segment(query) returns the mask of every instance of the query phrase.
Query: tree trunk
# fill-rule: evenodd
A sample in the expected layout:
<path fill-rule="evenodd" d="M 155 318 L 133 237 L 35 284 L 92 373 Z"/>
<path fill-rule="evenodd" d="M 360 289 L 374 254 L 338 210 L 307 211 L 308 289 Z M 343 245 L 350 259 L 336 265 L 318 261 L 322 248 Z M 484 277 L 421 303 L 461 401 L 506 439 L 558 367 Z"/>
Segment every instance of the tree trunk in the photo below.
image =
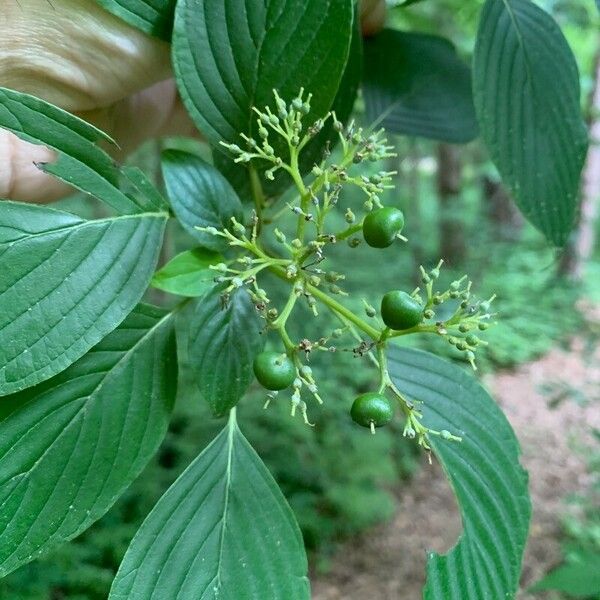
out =
<path fill-rule="evenodd" d="M 466 254 L 466 245 L 464 235 L 465 228 L 461 223 L 461 210 L 457 203 L 460 198 L 462 183 L 462 167 L 460 159 L 460 151 L 458 146 L 441 143 L 438 146 L 438 159 L 437 184 L 440 208 L 440 256 L 449 264 L 455 266 L 464 261 Z"/>
<path fill-rule="evenodd" d="M 523 218 L 502 183 L 488 176 L 484 176 L 482 182 L 485 210 L 489 221 L 492 227 L 492 235 L 495 240 L 502 241 L 509 241 L 518 239 L 523 223 Z"/>
<path fill-rule="evenodd" d="M 589 105 L 590 146 L 583 172 L 583 181 L 581 195 L 581 206 L 576 228 L 563 254 L 558 267 L 559 274 L 577 281 L 582 279 L 586 262 L 591 257 L 595 242 L 595 226 L 598 210 L 598 202 L 600 195 L 600 48 L 595 60 L 594 85 Z"/>

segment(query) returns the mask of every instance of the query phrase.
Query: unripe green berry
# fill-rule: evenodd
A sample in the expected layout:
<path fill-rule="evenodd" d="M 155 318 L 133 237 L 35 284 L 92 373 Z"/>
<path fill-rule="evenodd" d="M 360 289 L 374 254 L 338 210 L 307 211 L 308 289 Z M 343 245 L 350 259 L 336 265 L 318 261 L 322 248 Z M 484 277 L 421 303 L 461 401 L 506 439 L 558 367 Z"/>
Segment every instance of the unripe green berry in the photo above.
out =
<path fill-rule="evenodd" d="M 256 356 L 253 363 L 253 370 L 258 381 L 267 389 L 277 391 L 285 389 L 291 385 L 295 381 L 296 375 L 296 370 L 292 360 L 287 356 L 278 352 L 264 351 Z"/>
<path fill-rule="evenodd" d="M 476 346 L 478 345 L 480 341 L 478 337 L 472 334 L 469 334 L 465 339 L 468 345 L 472 346 Z"/>
<path fill-rule="evenodd" d="M 376 248 L 386 248 L 393 244 L 397 236 L 402 230 L 404 226 L 404 216 L 401 210 L 391 207 L 386 207 L 376 210 L 370 213 L 365 217 L 363 225 L 363 235 L 366 242 L 369 246 Z"/>
<path fill-rule="evenodd" d="M 387 293 L 383 296 L 381 304 L 381 312 L 382 318 L 386 326 L 395 330 L 402 330 L 409 329 L 419 324 L 423 319 L 423 307 L 419 302 L 404 291 L 396 290 Z"/>
<path fill-rule="evenodd" d="M 381 427 L 387 424 L 393 419 L 394 413 L 394 407 L 390 400 L 382 394 L 373 392 L 360 395 L 354 401 L 351 410 L 351 416 L 354 421 L 361 426 L 369 428 L 374 427 Z"/>

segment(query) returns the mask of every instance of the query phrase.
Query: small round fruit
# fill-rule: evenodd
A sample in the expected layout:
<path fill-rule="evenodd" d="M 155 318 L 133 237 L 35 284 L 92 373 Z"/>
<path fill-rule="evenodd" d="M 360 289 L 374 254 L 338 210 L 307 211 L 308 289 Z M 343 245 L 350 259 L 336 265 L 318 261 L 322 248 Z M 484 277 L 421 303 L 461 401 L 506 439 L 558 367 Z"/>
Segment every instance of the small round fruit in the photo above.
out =
<path fill-rule="evenodd" d="M 393 244 L 397 236 L 402 230 L 404 226 L 404 216 L 401 210 L 391 207 L 385 207 L 373 211 L 365 217 L 363 225 L 363 235 L 366 242 L 369 246 L 376 248 L 386 248 Z"/>
<path fill-rule="evenodd" d="M 381 316 L 386 326 L 395 330 L 402 330 L 409 329 L 419 324 L 423 319 L 423 307 L 419 302 L 404 291 L 395 290 L 387 293 L 383 296 L 381 304 Z"/>
<path fill-rule="evenodd" d="M 355 399 L 351 408 L 351 418 L 358 424 L 366 428 L 381 427 L 389 423 L 392 419 L 394 415 L 394 411 L 393 406 L 389 399 L 380 393 L 375 392 L 371 392 L 360 395 Z"/>
<path fill-rule="evenodd" d="M 294 381 L 296 377 L 296 369 L 291 359 L 280 352 L 264 351 L 257 355 L 254 360 L 253 365 L 255 376 L 262 386 L 269 390 L 278 391 L 288 388 Z"/>

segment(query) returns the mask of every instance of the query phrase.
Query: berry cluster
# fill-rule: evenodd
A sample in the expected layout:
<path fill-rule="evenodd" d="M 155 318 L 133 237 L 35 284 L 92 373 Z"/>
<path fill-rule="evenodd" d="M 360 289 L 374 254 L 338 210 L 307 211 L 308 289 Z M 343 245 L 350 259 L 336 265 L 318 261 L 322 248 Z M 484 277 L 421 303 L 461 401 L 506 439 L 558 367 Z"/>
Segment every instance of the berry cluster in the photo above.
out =
<path fill-rule="evenodd" d="M 390 422 L 399 405 L 405 417 L 404 434 L 429 449 L 428 436 L 438 435 L 451 440 L 461 439 L 447 431 L 434 431 L 424 426 L 415 404 L 397 389 L 388 374 L 385 349 L 393 338 L 415 333 L 432 333 L 442 337 L 463 353 L 474 369 L 476 349 L 485 343 L 476 335 L 491 324 L 490 301 L 480 302 L 473 300 L 470 281 L 465 277 L 451 283 L 447 291 L 434 290 L 443 261 L 430 271 L 421 268 L 423 287 L 413 291 L 391 290 L 382 297 L 379 312 L 365 301 L 365 312 L 370 319 L 380 318 L 373 324 L 343 305 L 336 297 L 347 295 L 341 287 L 345 274 L 322 269 L 329 247 L 345 239 L 352 248 L 364 243 L 374 248 L 387 248 L 403 237 L 404 215 L 398 208 L 382 205 L 380 197 L 383 191 L 392 187 L 393 172 L 381 171 L 369 178 L 354 169 L 364 161 L 375 162 L 394 155 L 382 131 L 368 133 L 353 122 L 346 127 L 331 113 L 306 126 L 304 122 L 311 111 L 311 96 L 301 93 L 288 104 L 275 92 L 275 108 L 255 109 L 257 138 L 242 135 L 246 148 L 233 144 L 222 144 L 235 156 L 235 162 L 247 164 L 256 184 L 258 169 L 266 166 L 266 178 L 272 180 L 278 171 L 287 172 L 296 188 L 296 199 L 274 214 L 265 214 L 272 209 L 265 200 L 260 184 L 254 186 L 256 207 L 247 226 L 233 219 L 230 229 L 204 229 L 214 235 L 223 237 L 238 254 L 230 262 L 213 265 L 217 281 L 225 284 L 224 302 L 241 288 L 249 293 L 268 330 L 277 333 L 281 341 L 281 350 L 261 352 L 254 360 L 254 372 L 259 383 L 268 390 L 267 404 L 281 391 L 291 388 L 292 415 L 299 409 L 308 424 L 308 406 L 302 395 L 306 390 L 318 403 L 322 403 L 312 371 L 306 363 L 313 351 L 336 351 L 328 342 L 348 332 L 356 339 L 355 356 L 368 356 L 379 368 L 378 390 L 356 397 L 351 409 L 352 420 L 372 431 Z M 299 301 L 306 302 L 314 315 L 318 317 L 320 305 L 326 307 L 339 319 L 341 326 L 329 338 L 292 340 L 286 326 Z M 337 163 L 327 147 L 320 163 L 315 165 L 307 177 L 302 177 L 300 154 L 326 126 L 338 136 L 340 149 Z M 264 271 L 288 283 L 290 290 L 287 302 L 278 310 L 257 282 Z M 349 186 L 357 186 L 366 196 L 359 216 L 343 205 L 342 191 Z M 276 227 L 267 227 L 286 214 L 296 219 L 295 236 L 291 241 Z M 342 210 L 347 228 L 331 231 L 328 216 L 335 210 Z M 282 252 L 275 253 L 262 243 L 277 242 Z M 437 314 L 445 303 L 444 313 L 452 312 L 450 318 L 438 319 Z"/>

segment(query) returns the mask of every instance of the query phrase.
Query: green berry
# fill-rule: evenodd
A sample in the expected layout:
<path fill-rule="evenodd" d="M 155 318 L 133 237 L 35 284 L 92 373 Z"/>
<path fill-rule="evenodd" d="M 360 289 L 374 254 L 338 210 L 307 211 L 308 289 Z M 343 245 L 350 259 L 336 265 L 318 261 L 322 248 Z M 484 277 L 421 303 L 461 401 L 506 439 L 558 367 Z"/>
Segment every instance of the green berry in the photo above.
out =
<path fill-rule="evenodd" d="M 364 427 L 380 427 L 389 423 L 392 419 L 394 415 L 394 409 L 392 404 L 389 399 L 380 393 L 372 392 L 360 395 L 355 399 L 351 408 L 351 418 L 358 424 Z"/>
<path fill-rule="evenodd" d="M 466 341 L 468 345 L 472 346 L 476 346 L 478 345 L 480 340 L 475 335 L 471 334 L 466 337 Z"/>
<path fill-rule="evenodd" d="M 409 329 L 419 324 L 423 319 L 423 307 L 419 302 L 404 291 L 395 290 L 389 292 L 384 295 L 381 303 L 381 316 L 386 326 L 395 330 L 402 330 Z"/>
<path fill-rule="evenodd" d="M 363 227 L 363 235 L 366 242 L 369 246 L 376 248 L 386 248 L 393 244 L 397 236 L 402 230 L 404 226 L 404 215 L 400 210 L 390 207 L 386 207 L 376 210 L 370 213 L 365 217 Z"/>
<path fill-rule="evenodd" d="M 269 351 L 263 351 L 255 357 L 253 367 L 255 375 L 260 384 L 268 390 L 277 391 L 288 388 L 294 381 L 296 377 L 296 369 L 291 359 L 285 355 L 277 352 Z"/>

